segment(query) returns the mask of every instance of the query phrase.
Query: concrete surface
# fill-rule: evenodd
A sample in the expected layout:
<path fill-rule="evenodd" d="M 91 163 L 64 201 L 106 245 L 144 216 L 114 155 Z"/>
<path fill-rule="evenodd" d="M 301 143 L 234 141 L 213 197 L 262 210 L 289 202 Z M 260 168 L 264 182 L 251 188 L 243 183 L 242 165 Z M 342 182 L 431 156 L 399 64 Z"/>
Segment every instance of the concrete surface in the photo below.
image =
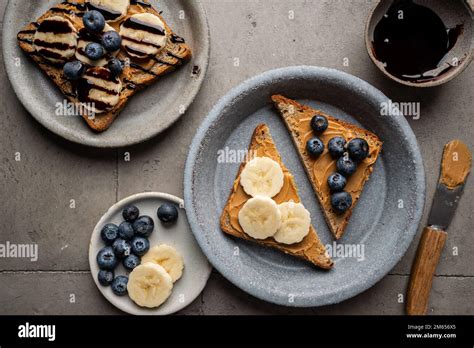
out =
<path fill-rule="evenodd" d="M 163 134 L 145 144 L 117 150 L 96 150 L 68 143 L 47 131 L 28 114 L 12 92 L 2 64 L 0 68 L 0 164 L 1 196 L 0 243 L 39 243 L 39 259 L 35 263 L 25 259 L 0 258 L 0 314 L 115 314 L 120 313 L 101 297 L 88 272 L 87 252 L 90 234 L 96 222 L 111 204 L 131 194 L 144 191 L 162 191 L 182 196 L 183 169 L 188 147 L 198 126 L 210 109 L 225 92 L 249 77 L 272 68 L 302 64 L 326 66 L 346 71 L 375 85 L 395 101 L 421 102 L 421 116 L 419 120 L 408 119 L 420 143 L 427 176 L 427 200 L 424 222 L 429 209 L 439 171 L 439 164 L 444 143 L 458 137 L 474 149 L 472 101 L 474 86 L 474 69 L 472 65 L 461 76 L 444 86 L 426 90 L 411 89 L 387 80 L 372 64 L 365 50 L 363 35 L 365 20 L 374 1 L 355 0 L 351 1 L 251 0 L 204 0 L 211 32 L 211 58 L 208 76 L 196 101 L 180 121 Z M 314 309 L 289 309 L 265 303 L 248 296 L 214 272 L 205 291 L 183 314 L 402 314 L 404 305 L 399 302 L 400 294 L 404 295 L 417 243 L 417 238 L 403 259 L 384 280 L 363 294 L 337 305 Z M 474 184 L 470 178 L 456 216 L 449 229 L 449 235 L 435 279 L 430 304 L 430 314 L 474 314 L 474 308 L 471 300 L 474 296 L 474 238 L 470 227 L 474 225 Z M 2 18 L 6 0 L 0 0 L 0 14 Z M 124 152 L 130 152 L 131 162 L 124 162 Z M 75 296 L 76 303 L 70 303 L 71 293 Z M 21 161 L 14 160 L 20 153 Z M 76 208 L 70 208 L 72 199 Z"/>

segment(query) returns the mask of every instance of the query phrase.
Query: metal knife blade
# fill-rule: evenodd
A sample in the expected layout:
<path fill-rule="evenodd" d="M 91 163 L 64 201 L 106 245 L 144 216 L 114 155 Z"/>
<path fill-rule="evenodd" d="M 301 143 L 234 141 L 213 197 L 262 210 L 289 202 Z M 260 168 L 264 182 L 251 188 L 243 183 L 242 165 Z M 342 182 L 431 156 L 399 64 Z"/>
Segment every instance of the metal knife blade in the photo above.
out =
<path fill-rule="evenodd" d="M 431 208 L 428 219 L 428 225 L 436 227 L 445 231 L 449 225 L 454 215 L 464 188 L 464 184 L 460 185 L 453 189 L 448 189 L 443 183 L 439 183 L 436 190 Z"/>
<path fill-rule="evenodd" d="M 459 201 L 461 197 L 466 179 L 470 171 L 472 163 L 472 156 L 470 151 L 467 146 L 461 141 L 457 139 L 445 144 L 441 166 L 441 171 L 439 180 L 432 204 L 428 219 L 428 225 L 436 228 L 445 231 L 449 225 L 455 213 Z"/>

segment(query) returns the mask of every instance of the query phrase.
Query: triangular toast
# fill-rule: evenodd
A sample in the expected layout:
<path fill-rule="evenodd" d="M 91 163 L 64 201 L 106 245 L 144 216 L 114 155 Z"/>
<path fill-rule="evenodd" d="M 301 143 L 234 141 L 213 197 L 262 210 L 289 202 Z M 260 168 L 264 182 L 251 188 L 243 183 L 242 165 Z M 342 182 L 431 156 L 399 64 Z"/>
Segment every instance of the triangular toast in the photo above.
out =
<path fill-rule="evenodd" d="M 280 95 L 273 95 L 272 100 L 290 133 L 323 211 L 328 225 L 337 240 L 341 238 L 350 219 L 352 212 L 371 173 L 382 147 L 382 141 L 373 133 L 349 123 L 335 118 L 320 111 L 300 104 L 295 101 Z M 333 210 L 330 201 L 330 193 L 326 178 L 332 173 L 336 171 L 336 161 L 332 159 L 327 149 L 328 141 L 335 136 L 343 136 L 347 142 L 356 137 L 365 139 L 369 145 L 369 156 L 358 164 L 356 172 L 348 178 L 345 190 L 351 194 L 353 203 L 350 209 L 340 215 Z M 309 156 L 306 151 L 306 141 L 314 135 L 310 125 L 311 118 L 315 115 L 323 115 L 328 119 L 329 127 L 325 132 L 318 136 L 326 146 L 322 155 L 316 159 Z"/>
<path fill-rule="evenodd" d="M 122 48 L 116 57 L 125 62 L 130 61 L 119 76 L 123 86 L 120 95 L 120 102 L 109 111 L 97 114 L 93 118 L 86 114 L 81 115 L 87 123 L 90 128 L 97 132 L 102 132 L 108 129 L 133 95 L 157 81 L 159 77 L 174 70 L 179 66 L 190 60 L 191 56 L 191 50 L 184 40 L 175 34 L 166 23 L 160 13 L 149 4 L 147 0 L 132 2 L 127 15 L 124 19 L 110 24 L 115 30 L 119 31 L 119 25 L 132 14 L 143 13 L 151 13 L 159 17 L 163 22 L 169 35 L 166 45 L 157 55 L 148 59 L 135 59 L 127 55 Z M 33 42 L 34 36 L 39 24 L 45 19 L 52 16 L 61 16 L 67 18 L 78 31 L 83 28 L 82 17 L 86 11 L 85 0 L 69 0 L 57 4 L 35 21 L 28 24 L 18 33 L 18 42 L 20 47 L 58 87 L 68 101 L 76 105 L 80 104 L 72 84 L 64 76 L 61 65 L 52 64 L 36 52 Z"/>
<path fill-rule="evenodd" d="M 325 248 L 319 239 L 315 230 L 311 225 L 310 231 L 301 242 L 290 245 L 281 244 L 270 238 L 259 240 L 253 238 L 244 233 L 238 221 L 237 215 L 244 203 L 251 197 L 245 193 L 240 183 L 240 175 L 246 163 L 254 157 L 268 157 L 279 163 L 285 175 L 285 181 L 288 185 L 288 190 L 283 190 L 272 198 L 279 204 L 289 200 L 287 196 L 291 195 L 294 202 L 300 202 L 295 182 L 293 176 L 283 164 L 279 153 L 270 134 L 269 128 L 264 124 L 260 124 L 256 128 L 252 136 L 247 157 L 240 167 L 230 195 L 222 214 L 220 222 L 222 230 L 229 235 L 246 240 L 250 240 L 265 246 L 277 249 L 285 253 L 308 261 L 324 269 L 328 269 L 332 268 L 333 262 L 327 253 Z"/>

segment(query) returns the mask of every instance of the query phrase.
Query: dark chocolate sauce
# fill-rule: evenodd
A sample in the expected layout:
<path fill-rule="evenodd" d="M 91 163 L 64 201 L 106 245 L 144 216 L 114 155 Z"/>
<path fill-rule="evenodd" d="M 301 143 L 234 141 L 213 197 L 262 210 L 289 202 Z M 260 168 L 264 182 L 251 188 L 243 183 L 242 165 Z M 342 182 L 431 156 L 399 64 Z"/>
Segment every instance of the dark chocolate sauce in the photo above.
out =
<path fill-rule="evenodd" d="M 42 40 L 36 39 L 35 41 L 34 39 L 34 44 L 41 47 L 59 50 L 66 50 L 74 48 L 74 47 L 66 43 L 56 42 L 47 42 Z"/>
<path fill-rule="evenodd" d="M 127 28 L 144 31 L 163 36 L 166 35 L 165 30 L 162 26 L 154 25 L 147 23 L 144 22 L 132 17 L 131 17 L 125 21 L 122 25 L 126 28 Z"/>
<path fill-rule="evenodd" d="M 444 59 L 455 44 L 462 30 L 462 26 L 458 26 L 452 29 L 447 29 L 440 17 L 430 8 L 414 3 L 413 0 L 394 0 L 387 12 L 376 26 L 374 31 L 373 52 L 377 59 L 383 63 L 387 72 L 401 79 L 409 81 L 420 81 L 433 79 L 452 68 Z"/>
<path fill-rule="evenodd" d="M 47 50 L 48 49 L 39 49 L 38 52 L 41 55 L 47 58 L 50 58 L 60 60 L 64 59 L 62 55 L 59 53 Z"/>
<path fill-rule="evenodd" d="M 138 5 L 144 7 L 151 7 L 151 4 L 141 1 L 137 0 L 131 0 L 131 4 L 134 5 Z"/>
<path fill-rule="evenodd" d="M 104 92 L 109 95 L 116 95 L 120 94 L 113 90 L 111 90 L 93 83 L 88 77 L 93 77 L 98 79 L 115 83 L 119 84 L 119 80 L 114 76 L 106 69 L 89 69 L 85 74 L 77 83 L 77 96 L 79 101 L 87 103 L 94 103 L 95 107 L 100 110 L 106 110 L 113 106 L 103 101 L 91 98 L 90 95 L 90 91 L 94 89 Z"/>
<path fill-rule="evenodd" d="M 160 47 L 162 46 L 147 42 L 146 42 L 139 40 L 123 35 L 121 36 L 128 41 L 134 42 L 139 44 L 144 45 L 155 47 L 159 49 L 162 48 Z M 140 55 L 146 54 L 147 53 L 141 52 L 140 51 Z"/>
<path fill-rule="evenodd" d="M 89 10 L 94 10 L 99 11 L 103 15 L 107 22 L 108 21 L 113 21 L 120 17 L 123 14 L 120 12 L 114 12 L 110 10 L 103 7 L 95 6 L 90 3 L 88 3 L 88 6 Z"/>
<path fill-rule="evenodd" d="M 72 33 L 73 32 L 73 28 L 68 24 L 68 22 L 51 19 L 45 19 L 39 26 L 37 30 L 39 32 L 47 33 L 62 34 Z"/>
<path fill-rule="evenodd" d="M 128 65 L 133 68 L 141 71 L 147 73 L 156 77 L 160 76 L 150 70 L 147 69 L 135 63 L 131 63 Z"/>
<path fill-rule="evenodd" d="M 185 43 L 185 40 L 181 37 L 175 34 L 172 34 L 171 39 L 170 37 L 171 42 L 176 43 Z"/>

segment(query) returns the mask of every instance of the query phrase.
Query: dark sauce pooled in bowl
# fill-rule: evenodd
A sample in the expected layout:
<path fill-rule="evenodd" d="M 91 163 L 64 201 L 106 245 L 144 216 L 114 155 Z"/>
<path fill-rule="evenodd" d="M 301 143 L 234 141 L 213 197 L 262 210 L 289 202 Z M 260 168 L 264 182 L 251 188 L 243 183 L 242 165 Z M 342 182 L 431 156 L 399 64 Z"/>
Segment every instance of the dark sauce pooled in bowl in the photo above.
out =
<path fill-rule="evenodd" d="M 448 29 L 438 15 L 429 8 L 415 3 L 411 0 L 395 0 L 386 13 L 375 27 L 373 44 L 373 52 L 377 60 L 383 63 L 387 72 L 400 79 L 413 82 L 421 82 L 434 79 L 442 75 L 453 67 L 445 58 L 447 54 L 453 47 L 462 31 L 462 24 L 452 29 Z"/>

